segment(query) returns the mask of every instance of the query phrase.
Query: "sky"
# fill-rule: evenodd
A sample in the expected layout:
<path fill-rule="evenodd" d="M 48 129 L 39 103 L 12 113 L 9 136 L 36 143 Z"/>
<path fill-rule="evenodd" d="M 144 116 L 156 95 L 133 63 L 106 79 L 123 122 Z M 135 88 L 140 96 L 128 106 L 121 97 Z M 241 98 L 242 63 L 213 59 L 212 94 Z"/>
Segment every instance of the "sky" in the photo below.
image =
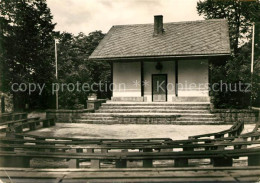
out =
<path fill-rule="evenodd" d="M 96 30 L 100 30 L 104 33 L 107 33 L 110 28 L 114 25 L 133 24 L 153 23 L 153 15 L 163 15 L 164 22 L 171 22 L 186 21 L 201 20 L 204 18 L 198 15 L 196 8 L 197 0 L 47 0 L 47 4 L 51 10 L 53 17 L 53 22 L 57 23 L 55 31 L 67 32 L 75 34 L 82 32 L 86 34 Z"/>

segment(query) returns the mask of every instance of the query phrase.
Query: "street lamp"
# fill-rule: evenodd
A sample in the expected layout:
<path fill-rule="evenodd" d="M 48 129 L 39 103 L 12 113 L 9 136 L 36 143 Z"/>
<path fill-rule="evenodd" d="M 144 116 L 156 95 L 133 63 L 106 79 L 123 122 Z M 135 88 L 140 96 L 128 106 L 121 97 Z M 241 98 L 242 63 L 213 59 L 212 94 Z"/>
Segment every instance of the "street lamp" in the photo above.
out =
<path fill-rule="evenodd" d="M 254 43 L 255 39 L 254 41 L 255 37 L 255 23 L 253 23 L 252 28 L 252 46 L 251 61 L 251 74 L 253 74 L 254 59 Z"/>
<path fill-rule="evenodd" d="M 56 73 L 55 71 L 56 80 L 58 80 L 58 67 L 57 52 L 57 44 L 59 43 L 58 39 L 55 39 L 55 63 L 56 67 L 55 65 Z M 56 90 L 56 110 L 58 110 L 58 90 Z"/>
<path fill-rule="evenodd" d="M 255 41 L 254 43 L 255 39 L 254 41 L 255 37 L 255 23 L 253 23 L 252 26 L 252 46 L 251 61 L 251 89 L 250 104 L 250 109 L 252 109 L 253 99 L 253 73 L 254 69 L 253 71 L 254 67 L 254 47 Z"/>

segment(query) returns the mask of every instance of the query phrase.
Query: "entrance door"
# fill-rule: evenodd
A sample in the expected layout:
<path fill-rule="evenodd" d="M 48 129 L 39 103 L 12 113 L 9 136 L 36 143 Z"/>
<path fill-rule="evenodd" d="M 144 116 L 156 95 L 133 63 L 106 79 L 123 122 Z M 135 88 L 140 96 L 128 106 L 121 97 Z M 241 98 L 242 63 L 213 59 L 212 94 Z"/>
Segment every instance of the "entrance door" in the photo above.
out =
<path fill-rule="evenodd" d="M 167 101 L 167 74 L 153 74 L 152 77 L 152 101 L 157 102 L 162 102 Z"/>

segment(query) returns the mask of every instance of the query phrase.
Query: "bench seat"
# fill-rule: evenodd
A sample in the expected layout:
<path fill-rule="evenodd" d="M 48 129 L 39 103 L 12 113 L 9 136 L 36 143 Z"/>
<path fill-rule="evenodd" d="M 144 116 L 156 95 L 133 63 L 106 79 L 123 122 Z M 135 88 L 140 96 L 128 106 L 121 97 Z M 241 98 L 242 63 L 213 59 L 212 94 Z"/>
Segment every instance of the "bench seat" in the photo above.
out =
<path fill-rule="evenodd" d="M 114 169 L 58 169 L 42 169 L 20 168 L 0 168 L 0 179 L 5 182 L 9 181 L 8 175 L 12 178 L 13 182 L 17 182 L 21 181 L 29 183 L 33 183 L 37 180 L 41 180 L 43 182 L 69 182 L 73 183 L 84 182 L 152 182 L 150 181 L 157 182 L 258 182 L 260 175 L 260 167 L 217 167 L 199 168 L 195 167 L 183 168 L 138 168 L 124 169 L 120 168 Z"/>

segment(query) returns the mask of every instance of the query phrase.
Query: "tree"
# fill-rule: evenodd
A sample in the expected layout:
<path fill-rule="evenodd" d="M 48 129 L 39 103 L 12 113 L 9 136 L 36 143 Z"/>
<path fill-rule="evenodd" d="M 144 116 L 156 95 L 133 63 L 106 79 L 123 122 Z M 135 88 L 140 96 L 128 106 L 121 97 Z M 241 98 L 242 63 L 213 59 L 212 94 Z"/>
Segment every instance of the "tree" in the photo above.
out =
<path fill-rule="evenodd" d="M 252 22 L 259 21 L 260 8 L 260 4 L 259 0 L 253 1 L 231 0 L 224 1 L 214 0 L 206 0 L 204 1 L 200 0 L 197 4 L 197 10 L 199 15 L 203 15 L 207 19 L 227 19 L 229 23 L 230 38 L 231 46 L 234 54 L 237 54 L 239 50 L 239 47 L 244 41 L 248 36 L 247 32 L 249 32 L 251 28 Z"/>
<path fill-rule="evenodd" d="M 197 2 L 197 9 L 199 14 L 204 16 L 206 19 L 223 18 L 227 19 L 229 24 L 229 28 L 231 47 L 234 54 L 222 65 L 217 65 L 213 63 L 211 67 L 212 73 L 212 83 L 219 83 L 220 81 L 234 85 L 239 83 L 250 84 L 251 82 L 251 75 L 250 71 L 251 63 L 252 23 L 256 22 L 255 56 L 255 71 L 252 77 L 253 85 L 252 95 L 254 99 L 253 103 L 258 106 L 257 102 L 260 98 L 260 89 L 259 85 L 260 77 L 259 60 L 260 56 L 259 37 L 259 29 L 260 9 L 260 2 L 258 1 L 249 2 L 237 0 L 224 1 L 208 0 Z M 224 91 L 222 92 L 213 92 L 214 100 L 215 107 L 227 108 L 226 107 L 244 108 L 250 105 L 250 101 L 251 93 L 239 91 L 238 92 Z"/>
<path fill-rule="evenodd" d="M 109 81 L 110 73 L 110 68 L 108 63 L 92 61 L 89 61 L 88 58 L 102 39 L 103 39 L 104 35 L 101 31 L 95 31 L 86 35 L 83 33 L 79 33 L 76 37 L 72 34 L 64 32 L 56 36 L 59 38 L 58 51 L 58 82 L 65 85 L 64 89 L 59 91 L 59 104 L 64 108 L 72 108 L 76 104 L 85 104 L 88 94 L 93 91 L 89 88 L 84 91 L 81 86 L 85 83 L 90 86 L 94 83 Z M 76 88 L 72 91 L 69 91 L 67 86 L 71 83 L 71 90 L 72 88 L 72 84 L 75 85 L 78 83 L 81 85 L 78 92 Z M 106 92 L 98 92 L 99 97 L 108 97 L 110 93 Z"/>
<path fill-rule="evenodd" d="M 110 84 L 111 78 L 111 67 L 109 63 L 104 61 L 89 61 L 89 60 L 86 62 L 91 74 L 92 79 L 92 83 L 106 83 Z M 104 34 L 100 31 L 93 31 L 95 32 L 91 32 L 87 37 L 86 42 L 87 43 L 86 45 L 88 52 L 88 56 L 92 55 L 91 54 L 95 49 L 98 45 L 100 41 L 104 38 L 105 34 Z M 107 98 L 111 97 L 111 91 L 107 90 L 108 91 L 99 91 L 97 92 L 97 96 L 101 98 Z"/>
<path fill-rule="evenodd" d="M 42 84 L 53 79 L 53 70 L 54 72 L 53 62 L 54 58 L 53 53 L 53 31 L 55 26 L 52 22 L 52 16 L 48 7 L 47 8 L 46 0 L 21 0 L 17 1 L 9 0 L 1 1 L 0 7 L 1 11 L 0 17 L 6 26 L 2 28 L 2 33 L 3 39 L 2 41 L 5 52 L 2 58 L 2 64 L 5 71 L 3 79 L 3 85 L 2 90 L 6 91 L 10 91 L 10 86 L 14 83 L 26 83 L 24 84 L 33 83 L 38 83 Z M 28 91 L 22 92 L 17 92 L 11 91 L 14 96 L 14 101 L 15 109 L 20 108 L 24 108 L 24 103 L 29 103 L 34 106 L 44 104 L 40 101 L 46 101 L 46 97 L 50 94 L 47 93 L 48 90 L 44 90 L 43 96 L 39 96 L 39 91 L 35 91 L 32 95 L 28 95 Z"/>

